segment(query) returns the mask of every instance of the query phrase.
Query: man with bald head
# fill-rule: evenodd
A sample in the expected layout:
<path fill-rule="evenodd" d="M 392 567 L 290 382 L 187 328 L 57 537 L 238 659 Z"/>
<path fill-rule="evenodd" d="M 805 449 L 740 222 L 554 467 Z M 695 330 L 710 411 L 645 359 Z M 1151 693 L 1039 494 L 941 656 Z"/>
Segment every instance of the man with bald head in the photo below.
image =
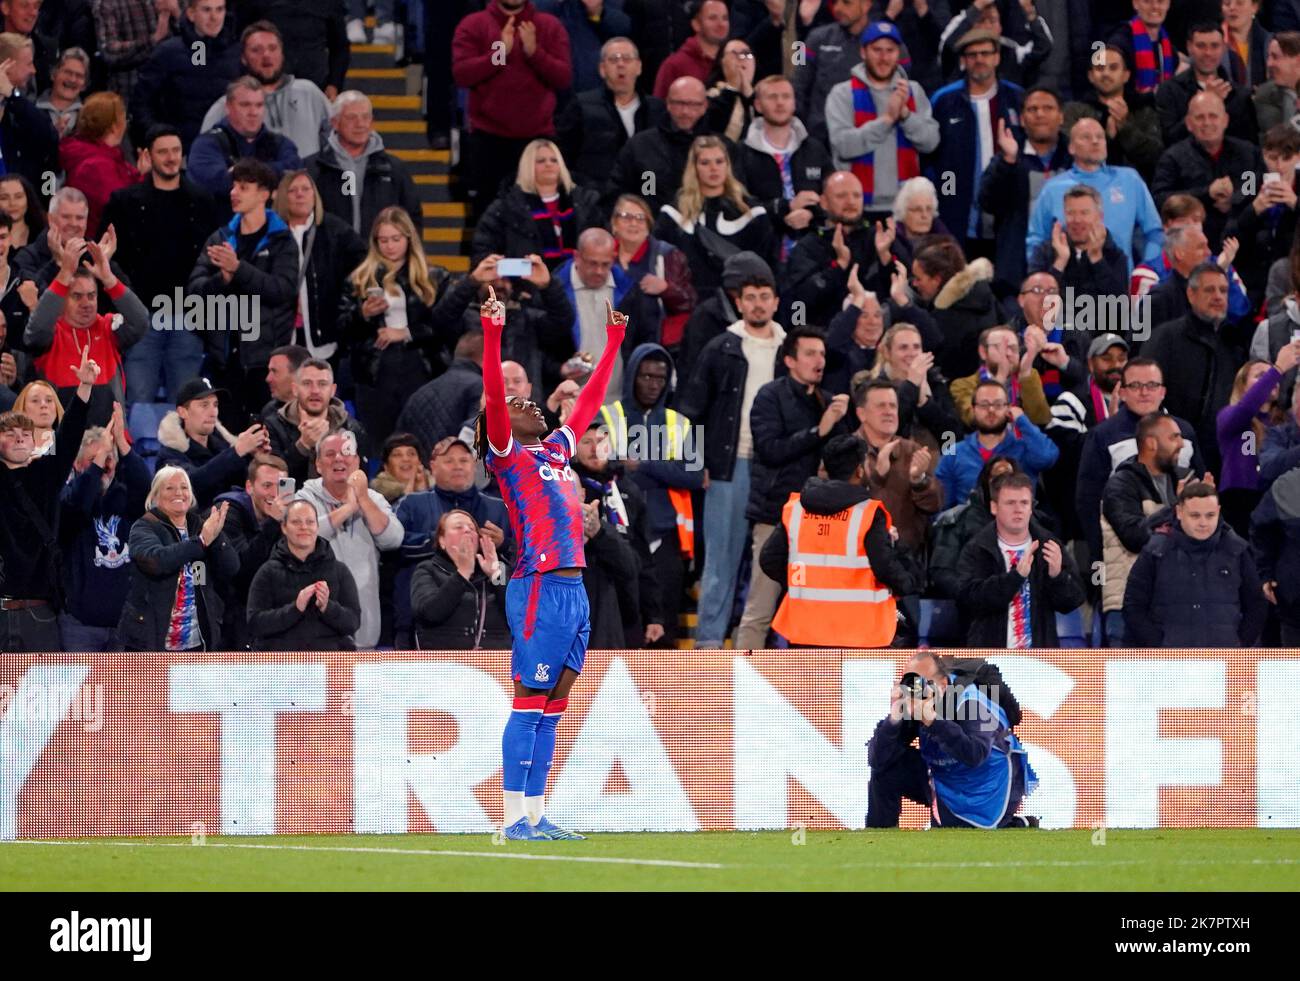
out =
<path fill-rule="evenodd" d="M 1227 70 L 1226 44 L 1221 23 L 1206 20 L 1193 24 L 1188 31 L 1187 50 L 1190 61 L 1188 68 L 1161 84 L 1156 93 L 1155 99 L 1164 147 L 1170 148 L 1189 135 L 1187 119 L 1189 104 L 1197 93 L 1207 92 L 1218 96 L 1226 104 L 1230 135 L 1254 143 L 1258 138 L 1258 126 L 1249 86 L 1233 84 Z"/>
<path fill-rule="evenodd" d="M 587 354 L 593 366 L 595 353 L 603 349 L 608 305 L 623 312 L 622 303 L 636 285 L 617 263 L 617 245 L 612 234 L 601 228 L 590 228 L 579 234 L 575 255 L 555 270 L 553 275 L 565 291 L 576 313 L 573 324 L 573 339 L 578 352 Z M 615 362 L 608 386 L 609 392 L 622 392 L 622 363 L 621 359 Z M 637 331 L 637 325 L 630 322 L 623 348 L 624 358 L 636 341 L 630 340 Z"/>
<path fill-rule="evenodd" d="M 637 194 L 645 198 L 657 214 L 662 206 L 673 201 L 679 188 L 691 144 L 695 137 L 712 133 L 706 117 L 709 103 L 704 84 L 696 77 L 677 78 L 668 88 L 665 101 L 667 112 L 657 125 L 633 135 L 619 152 L 611 182 L 617 192 Z"/>
<path fill-rule="evenodd" d="M 808 324 L 825 328 L 841 307 L 843 297 L 849 293 L 849 272 L 857 265 L 860 282 L 870 290 L 871 269 L 876 265 L 893 266 L 887 246 L 884 251 L 886 259 L 881 259 L 876 255 L 875 230 L 871 223 L 865 221 L 862 186 L 858 177 L 850 171 L 838 170 L 826 177 L 819 203 L 827 221 L 800 239 L 790 254 L 786 277 L 786 292 L 790 301 L 803 303 Z M 887 270 L 884 274 L 887 292 Z"/>
<path fill-rule="evenodd" d="M 1245 206 L 1252 203 L 1256 188 L 1244 186 L 1244 173 L 1253 184 L 1266 169 L 1258 145 L 1228 134 L 1229 120 L 1224 101 L 1214 92 L 1206 90 L 1197 93 L 1188 101 L 1185 119 L 1188 135 L 1167 148 L 1158 160 L 1152 187 L 1157 203 L 1162 204 L 1172 193 L 1185 192 L 1198 199 L 1205 208 L 1204 230 L 1212 251 L 1218 252 L 1227 228 Z"/>
<path fill-rule="evenodd" d="M 1163 226 L 1154 200 L 1143 179 L 1134 168 L 1110 165 L 1106 161 L 1106 133 L 1101 123 L 1089 116 L 1076 121 L 1069 131 L 1069 150 L 1074 165 L 1045 182 L 1031 211 L 1026 242 L 1026 259 L 1030 259 L 1039 246 L 1051 240 L 1054 223 L 1064 224 L 1066 219 L 1064 201 L 1066 193 L 1078 184 L 1093 188 L 1101 195 L 1104 220 L 1115 244 L 1124 253 L 1130 273 L 1133 265 L 1134 230 L 1141 229 L 1143 239 L 1142 261 L 1153 261 L 1159 258 L 1163 242 Z"/>

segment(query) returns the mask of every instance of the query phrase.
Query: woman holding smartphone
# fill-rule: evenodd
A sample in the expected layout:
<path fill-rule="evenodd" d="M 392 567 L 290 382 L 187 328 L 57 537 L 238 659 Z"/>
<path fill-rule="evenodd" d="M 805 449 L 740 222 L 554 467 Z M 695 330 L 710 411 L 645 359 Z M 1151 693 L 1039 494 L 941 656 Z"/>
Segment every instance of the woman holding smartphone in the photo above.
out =
<path fill-rule="evenodd" d="M 411 395 L 445 367 L 442 356 L 461 329 L 459 317 L 450 323 L 440 323 L 432 312 L 439 290 L 448 277 L 445 269 L 428 266 L 420 239 L 408 214 L 400 207 L 388 207 L 377 215 L 369 237 L 367 258 L 351 273 L 342 316 L 343 334 L 351 346 L 351 360 L 358 416 L 376 445 L 391 435 L 402 408 Z"/>

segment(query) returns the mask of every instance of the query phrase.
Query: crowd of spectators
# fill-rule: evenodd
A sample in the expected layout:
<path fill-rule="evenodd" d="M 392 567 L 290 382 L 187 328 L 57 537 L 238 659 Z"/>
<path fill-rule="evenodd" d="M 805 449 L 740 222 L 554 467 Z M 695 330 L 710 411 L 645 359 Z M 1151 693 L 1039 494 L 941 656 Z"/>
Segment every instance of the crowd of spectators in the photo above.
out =
<path fill-rule="evenodd" d="M 1300 151 L 1300 6 L 1287 0 L 789 0 L 377 0 L 373 38 L 423 70 L 429 146 L 452 149 L 473 229 L 468 272 L 455 275 L 425 256 L 421 199 L 407 164 L 385 146 L 369 97 L 345 87 L 350 45 L 367 41 L 365 0 L 305 5 L 274 0 L 0 0 L 0 650 L 506 646 L 503 598 L 515 547 L 502 503 L 474 453 L 485 371 L 503 370 L 507 393 L 536 400 L 551 426 L 562 425 L 603 344 L 607 303 L 631 321 L 601 415 L 577 440 L 572 472 L 583 498 L 594 646 L 674 646 L 693 602 L 696 646 L 820 645 L 817 599 L 840 590 L 833 576 L 816 590 L 793 578 L 826 516 L 855 514 L 846 567 L 865 645 L 1055 646 L 1063 640 L 1184 647 L 1289 642 L 1300 636 L 1300 398 L 1300 262 L 1296 216 Z M 491 289 L 506 305 L 502 366 L 485 363 L 477 310 Z"/>

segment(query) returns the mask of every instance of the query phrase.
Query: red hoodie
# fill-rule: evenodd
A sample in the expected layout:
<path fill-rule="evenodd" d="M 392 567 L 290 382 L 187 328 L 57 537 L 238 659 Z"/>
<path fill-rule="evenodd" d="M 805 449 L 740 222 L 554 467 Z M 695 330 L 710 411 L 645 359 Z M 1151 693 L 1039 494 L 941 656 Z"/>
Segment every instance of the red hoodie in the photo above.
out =
<path fill-rule="evenodd" d="M 110 384 L 123 366 L 119 343 L 113 329 L 114 314 L 102 314 L 85 330 L 74 328 L 61 314 L 55 325 L 53 340 L 49 350 L 35 359 L 34 363 L 42 376 L 58 389 L 80 385 L 75 370 L 80 363 L 82 350 L 89 344 L 91 358 L 100 367 L 95 385 Z M 70 289 L 56 280 L 48 288 L 58 296 L 66 297 Z M 116 302 L 126 291 L 126 286 L 120 282 L 106 294 Z"/>
<path fill-rule="evenodd" d="M 471 129 L 505 138 L 521 140 L 553 134 L 557 91 L 570 87 L 572 80 L 569 39 L 561 21 L 553 15 L 536 11 L 529 1 L 515 17 L 516 30 L 522 21 L 535 23 L 537 46 L 532 56 L 526 55 L 517 31 L 510 52 L 502 57 L 504 48 L 492 46 L 502 39 L 502 31 L 509 18 L 494 0 L 486 9 L 470 15 L 459 22 L 453 38 L 452 67 L 456 85 L 470 89 L 468 110 Z"/>
<path fill-rule="evenodd" d="M 66 186 L 78 189 L 87 196 L 89 211 L 87 231 L 88 236 L 97 236 L 102 213 L 113 191 L 139 182 L 145 178 L 135 166 L 127 161 L 120 147 L 113 147 L 101 142 L 88 140 L 77 136 L 69 136 L 61 141 L 59 152 L 60 165 L 66 174 Z"/>

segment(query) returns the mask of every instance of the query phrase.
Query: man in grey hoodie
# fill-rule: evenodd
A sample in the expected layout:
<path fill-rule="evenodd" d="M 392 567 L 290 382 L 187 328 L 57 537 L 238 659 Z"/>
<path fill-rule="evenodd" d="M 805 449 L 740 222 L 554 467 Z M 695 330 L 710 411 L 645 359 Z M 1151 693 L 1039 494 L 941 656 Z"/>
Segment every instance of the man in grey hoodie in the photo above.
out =
<path fill-rule="evenodd" d="M 296 497 L 312 502 L 318 513 L 320 538 L 330 543 L 336 558 L 351 570 L 361 602 L 361 625 L 353 639 L 358 649 L 374 649 L 380 634 L 379 552 L 400 548 L 405 531 L 383 496 L 369 488 L 367 474 L 360 468 L 355 435 L 347 430 L 328 434 L 316 444 L 316 467 L 322 476 L 306 482 Z"/>
<path fill-rule="evenodd" d="M 329 136 L 330 105 L 323 92 L 312 81 L 297 78 L 284 72 L 285 61 L 282 37 L 278 28 L 268 21 L 257 21 L 245 28 L 241 36 L 242 66 L 245 71 L 262 83 L 265 93 L 265 125 L 271 132 L 290 138 L 303 158 L 320 151 Z M 207 132 L 220 123 L 226 112 L 225 99 L 219 99 L 208 109 L 199 132 Z"/>
<path fill-rule="evenodd" d="M 888 21 L 879 21 L 869 26 L 860 39 L 863 63 L 853 68 L 849 80 L 835 85 L 826 100 L 826 121 L 835 168 L 854 172 L 864 184 L 864 202 L 871 211 L 889 211 L 901 182 L 920 174 L 920 156 L 934 150 L 939 144 L 940 130 L 924 90 L 898 67 L 902 41 L 898 28 Z"/>
<path fill-rule="evenodd" d="M 304 165 L 317 185 L 323 207 L 350 225 L 362 238 L 368 238 L 375 216 L 386 207 L 399 206 L 408 212 L 418 231 L 422 231 L 422 212 L 415 184 L 402 161 L 386 151 L 381 137 L 374 129 L 372 104 L 366 95 L 355 90 L 341 92 L 330 110 L 332 127 L 325 148 L 304 160 Z"/>

